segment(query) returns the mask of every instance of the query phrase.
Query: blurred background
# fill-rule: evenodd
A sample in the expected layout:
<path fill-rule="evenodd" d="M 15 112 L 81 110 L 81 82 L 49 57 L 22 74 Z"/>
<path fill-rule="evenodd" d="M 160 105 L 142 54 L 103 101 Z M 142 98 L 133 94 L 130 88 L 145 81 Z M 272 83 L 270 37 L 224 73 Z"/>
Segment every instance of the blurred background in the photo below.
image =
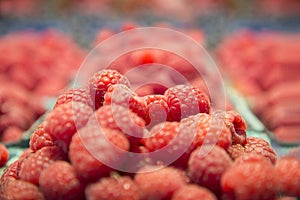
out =
<path fill-rule="evenodd" d="M 226 82 L 226 89 L 228 97 L 228 109 L 236 109 L 244 116 L 249 125 L 249 133 L 269 140 L 277 150 L 279 154 L 285 154 L 291 149 L 300 144 L 300 93 L 299 89 L 300 61 L 299 53 L 300 49 L 300 0 L 294 0 L 175 0 L 44 0 L 0 0 L 0 139 L 10 147 L 27 146 L 32 124 L 39 124 L 39 119 L 47 110 L 52 108 L 54 99 L 69 87 L 77 71 L 88 52 L 98 43 L 117 33 L 138 27 L 151 26 L 171 28 L 187 34 L 206 48 L 217 64 Z M 142 64 L 158 62 L 175 68 L 185 75 L 195 86 L 203 87 L 203 81 L 192 76 L 192 71 L 187 70 L 188 64 L 181 60 L 161 52 L 138 52 L 119 59 L 116 65 L 121 66 L 120 71 Z M 161 93 L 165 88 L 153 87 L 147 92 L 154 93 Z"/>

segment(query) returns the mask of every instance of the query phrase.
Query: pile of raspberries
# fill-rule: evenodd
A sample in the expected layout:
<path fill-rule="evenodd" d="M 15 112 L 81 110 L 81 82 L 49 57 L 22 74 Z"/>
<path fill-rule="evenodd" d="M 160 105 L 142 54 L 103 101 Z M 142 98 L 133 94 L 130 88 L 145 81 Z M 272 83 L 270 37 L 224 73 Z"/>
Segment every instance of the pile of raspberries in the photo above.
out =
<path fill-rule="evenodd" d="M 43 199 L 52 200 L 83 200 L 103 200 L 196 200 L 200 199 L 213 200 L 219 199 L 230 200 L 243 200 L 247 199 L 266 200 L 277 199 L 289 196 L 300 196 L 300 160 L 293 156 L 277 159 L 276 153 L 268 143 L 262 139 L 253 137 L 246 137 L 246 123 L 240 115 L 233 111 L 224 111 L 224 115 L 215 115 L 216 111 L 212 111 L 209 97 L 201 90 L 195 87 L 184 85 L 178 85 L 167 89 L 163 95 L 154 94 L 145 96 L 139 96 L 131 90 L 127 78 L 115 70 L 106 69 L 96 72 L 90 79 L 86 86 L 69 90 L 59 96 L 53 109 L 32 135 L 30 139 L 30 148 L 23 153 L 18 160 L 8 166 L 0 180 L 0 199 L 7 200 L 32 199 L 39 200 Z M 129 153 L 146 155 L 147 159 L 133 163 Z M 175 154 L 179 154 L 172 162 L 166 164 L 165 159 L 171 157 Z M 168 148 L 160 157 L 153 153 Z"/>

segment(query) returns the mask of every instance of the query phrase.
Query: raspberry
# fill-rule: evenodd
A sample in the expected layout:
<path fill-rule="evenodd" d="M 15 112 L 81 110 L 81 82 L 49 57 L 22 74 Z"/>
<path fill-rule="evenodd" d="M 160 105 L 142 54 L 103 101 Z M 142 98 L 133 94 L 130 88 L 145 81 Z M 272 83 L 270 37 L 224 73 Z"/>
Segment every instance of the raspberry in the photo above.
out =
<path fill-rule="evenodd" d="M 206 94 L 200 89 L 195 87 L 184 85 L 177 85 L 177 86 L 169 88 L 170 89 L 166 90 L 165 95 L 167 99 L 168 107 L 169 105 L 168 121 L 179 121 L 183 118 L 200 113 L 209 113 L 210 111 L 210 101 Z"/>
<path fill-rule="evenodd" d="M 140 198 L 139 188 L 137 186 L 130 177 L 111 177 L 107 178 L 103 178 L 97 182 L 88 186 L 86 189 L 85 193 L 87 198 L 87 200 L 108 200 L 106 199 L 113 200 L 139 200 Z"/>
<path fill-rule="evenodd" d="M 70 145 L 69 157 L 71 161 L 73 167 L 77 174 L 83 181 L 88 182 L 92 182 L 97 180 L 101 177 L 106 176 L 110 173 L 111 169 L 110 166 L 118 167 L 120 167 L 124 160 L 124 152 L 118 151 L 112 148 L 111 146 L 115 146 L 126 151 L 129 150 L 129 142 L 123 134 L 117 130 L 107 129 L 102 129 L 102 133 L 97 126 L 89 125 L 83 127 L 79 132 L 75 134 Z M 107 138 L 111 144 L 107 145 Z M 104 165 L 107 163 L 111 164 L 109 166 Z"/>
<path fill-rule="evenodd" d="M 275 167 L 275 176 L 278 177 L 278 181 L 279 191 L 286 195 L 291 196 L 300 196 L 300 162 L 299 158 L 286 157 L 279 159 L 276 166 Z"/>
<path fill-rule="evenodd" d="M 248 137 L 246 142 L 245 149 L 245 153 L 255 153 L 263 156 L 267 158 L 274 164 L 276 163 L 277 157 L 275 152 L 268 142 L 260 138 L 252 137 Z"/>
<path fill-rule="evenodd" d="M 143 97 L 146 102 L 147 106 L 146 116 L 144 119 L 148 127 L 152 127 L 157 124 L 161 122 L 165 122 L 166 121 L 169 110 L 169 108 L 167 102 L 167 98 L 163 95 L 148 95 L 144 97 Z"/>
<path fill-rule="evenodd" d="M 103 105 L 120 105 L 131 110 L 139 116 L 144 119 L 146 117 L 147 105 L 146 101 L 142 98 L 138 96 L 135 92 L 131 91 L 127 86 L 122 84 L 117 84 L 119 85 L 113 85 L 109 87 L 107 92 L 105 93 Z"/>
<path fill-rule="evenodd" d="M 8 143 L 17 142 L 21 140 L 23 134 L 23 130 L 18 127 L 14 126 L 11 126 L 7 128 L 3 133 L 1 137 L 1 141 L 4 143 Z"/>
<path fill-rule="evenodd" d="M 131 111 L 121 106 L 117 105 L 113 105 L 111 106 L 105 105 L 100 108 L 95 112 L 95 116 L 92 116 L 89 123 L 95 123 L 95 121 L 93 117 L 95 117 L 101 128 L 110 128 L 116 130 L 118 130 L 122 132 L 130 137 L 132 136 L 138 138 L 143 136 L 144 135 L 145 127 L 144 129 L 145 124 L 144 120 Z"/>
<path fill-rule="evenodd" d="M 8 179 L 8 180 L 1 184 L 0 191 L 0 199 L 5 200 L 33 200 L 31 199 L 38 200 L 43 200 L 45 199 L 43 195 L 39 190 L 37 186 L 28 182 L 22 181 L 23 180 Z"/>
<path fill-rule="evenodd" d="M 68 90 L 64 93 L 58 97 L 56 103 L 54 107 L 55 108 L 60 105 L 63 104 L 65 104 L 71 102 L 78 102 L 82 103 L 91 107 L 93 107 L 93 104 L 90 97 L 89 92 L 87 89 L 83 88 L 77 88 L 75 89 L 70 89 Z"/>
<path fill-rule="evenodd" d="M 246 139 L 246 133 L 247 125 L 245 121 L 240 114 L 234 111 L 227 111 L 225 117 L 225 122 L 232 134 L 232 143 L 235 144 L 240 144 L 245 145 Z"/>
<path fill-rule="evenodd" d="M 21 162 L 22 163 L 20 159 L 19 159 L 8 166 L 2 175 L 0 181 L 0 185 L 3 185 L 5 181 L 7 181 L 9 179 L 17 179 L 19 178 L 18 174 L 20 169 Z"/>
<path fill-rule="evenodd" d="M 45 131 L 44 127 L 45 122 L 41 124 L 40 124 L 30 137 L 30 141 L 29 146 L 30 144 L 30 149 L 35 152 L 39 149 L 40 149 L 47 146 L 54 146 L 54 142 L 50 135 L 46 132 Z"/>
<path fill-rule="evenodd" d="M 192 150 L 196 148 L 195 144 L 193 141 L 193 136 L 194 138 L 193 132 L 189 129 L 185 127 L 178 122 L 164 122 L 166 123 L 161 123 L 154 126 L 150 131 L 150 137 L 142 139 L 141 142 L 146 148 L 147 150 L 151 152 L 165 148 L 161 154 L 160 152 L 160 157 L 163 156 L 167 158 L 165 162 L 174 161 L 172 164 L 178 167 L 185 168 L 187 167 L 187 162 L 190 154 Z M 169 164 L 168 162 L 164 164 Z"/>
<path fill-rule="evenodd" d="M 9 158 L 9 153 L 6 147 L 2 144 L 0 144 L 0 167 L 1 167 L 5 166 Z"/>
<path fill-rule="evenodd" d="M 275 199 L 276 195 L 276 180 L 274 174 L 274 169 L 273 165 L 261 158 L 260 161 L 258 158 L 256 161 L 252 159 L 248 160 L 248 162 L 246 158 L 243 162 L 239 162 L 233 165 L 223 174 L 221 182 L 223 193 L 224 199 L 229 199 L 242 200 L 246 199 L 257 200 L 266 200 Z"/>
<path fill-rule="evenodd" d="M 89 80 L 89 86 L 90 94 L 96 110 L 100 107 L 102 106 L 104 100 L 104 96 L 108 89 L 111 85 L 122 84 L 129 86 L 129 82 L 126 77 L 125 77 L 115 70 L 108 69 L 106 70 L 102 70 L 95 73 Z"/>
<path fill-rule="evenodd" d="M 66 200 L 77 200 L 84 199 L 84 194 L 83 187 L 80 182 L 76 177 L 74 170 L 70 164 L 64 161 L 56 161 L 48 167 L 42 171 L 40 176 L 39 181 L 40 188 L 44 195 L 47 199 Z"/>
<path fill-rule="evenodd" d="M 242 155 L 250 153 L 258 154 L 263 156 L 273 164 L 275 164 L 277 159 L 276 153 L 275 152 L 268 142 L 260 138 L 252 137 L 248 137 L 246 141 L 245 147 L 239 144 L 237 144 L 233 145 L 228 148 L 228 153 L 231 157 L 234 160 L 241 156 Z"/>
<path fill-rule="evenodd" d="M 55 147 L 45 147 L 33 153 L 28 155 L 28 157 L 22 162 L 19 173 L 20 179 L 24 180 L 25 181 L 30 182 L 34 184 L 38 184 L 39 179 L 41 171 L 44 169 L 50 165 L 50 164 L 56 160 L 62 160 L 67 159 L 65 155 L 59 148 Z"/>
<path fill-rule="evenodd" d="M 217 200 L 216 196 L 210 191 L 208 189 L 201 187 L 197 185 L 187 185 L 180 188 L 180 189 L 175 192 L 172 198 L 172 200 L 194 200 L 198 199 L 213 200 Z"/>
<path fill-rule="evenodd" d="M 186 126 L 190 127 L 194 127 L 196 132 L 196 135 L 194 140 L 195 146 L 200 146 L 203 144 L 216 144 L 221 147 L 225 149 L 227 149 L 231 144 L 231 134 L 228 128 L 227 128 L 224 123 L 223 126 L 218 125 L 215 121 L 213 121 L 212 115 L 209 115 L 205 113 L 199 113 L 199 114 L 191 116 L 187 118 L 181 120 L 181 124 L 182 123 Z"/>
<path fill-rule="evenodd" d="M 167 167 L 162 169 L 156 170 L 158 169 L 152 169 L 156 171 L 137 173 L 135 176 L 134 180 L 140 189 L 141 195 L 141 200 L 162 199 L 170 199 L 175 191 L 176 191 L 187 183 L 188 181 L 187 177 L 185 176 L 183 171 L 171 167 Z"/>
<path fill-rule="evenodd" d="M 53 110 L 49 114 L 45 120 L 46 121 L 45 126 L 45 132 L 49 133 L 49 134 L 53 139 L 56 145 L 60 146 L 66 153 L 67 151 L 72 137 L 75 132 L 86 124 L 89 118 L 92 113 L 92 109 L 88 106 L 82 103 L 74 102 L 69 102 L 69 103 L 58 106 Z"/>
<path fill-rule="evenodd" d="M 230 158 L 227 154 L 226 151 L 218 146 L 205 145 L 200 147 L 193 151 L 189 159 L 188 164 L 188 174 L 192 181 L 200 185 L 208 188 L 218 194 L 221 192 L 220 182 L 222 174 L 231 166 L 232 162 Z"/>

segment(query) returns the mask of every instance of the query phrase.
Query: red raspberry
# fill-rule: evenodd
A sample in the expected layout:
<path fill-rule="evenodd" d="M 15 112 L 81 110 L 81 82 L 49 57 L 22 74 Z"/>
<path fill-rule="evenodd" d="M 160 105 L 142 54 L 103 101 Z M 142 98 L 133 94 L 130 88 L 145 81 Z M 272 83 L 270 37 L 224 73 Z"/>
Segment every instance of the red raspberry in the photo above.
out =
<path fill-rule="evenodd" d="M 100 108 L 95 112 L 95 116 L 91 116 L 90 122 L 88 123 L 92 124 L 96 123 L 94 122 L 98 122 L 101 128 L 108 128 L 121 131 L 122 132 L 129 138 L 134 137 L 139 138 L 143 136 L 145 131 L 145 127 L 144 129 L 145 124 L 144 120 L 138 116 L 130 110 L 118 105 L 114 105 L 110 106 L 106 105 Z M 96 121 L 95 120 L 96 117 Z"/>
<path fill-rule="evenodd" d="M 45 131 L 44 127 L 46 122 L 40 124 L 37 128 L 32 134 L 30 137 L 30 144 L 29 142 L 30 148 L 33 152 L 37 151 L 37 150 L 47 146 L 54 146 L 54 142 L 50 135 L 46 132 Z"/>
<path fill-rule="evenodd" d="M 152 127 L 157 124 L 161 122 L 165 122 L 167 120 L 167 116 L 169 111 L 169 108 L 167 102 L 167 98 L 163 95 L 148 95 L 144 97 L 143 97 L 146 102 L 147 105 L 146 118 L 144 118 L 147 126 L 148 124 L 148 127 Z"/>
<path fill-rule="evenodd" d="M 70 89 L 68 90 L 58 97 L 56 103 L 54 107 L 55 108 L 60 105 L 63 104 L 65 104 L 71 102 L 78 102 L 82 103 L 91 107 L 93 107 L 93 103 L 92 103 L 90 95 L 88 90 L 84 88 L 77 88 L 73 89 Z"/>
<path fill-rule="evenodd" d="M 197 185 L 187 185 L 180 188 L 180 189 L 175 192 L 172 198 L 172 200 L 194 200 L 198 199 L 209 200 L 217 200 L 216 196 L 210 191 L 207 189 L 203 187 L 201 187 Z"/>
<path fill-rule="evenodd" d="M 19 177 L 18 175 L 20 170 L 21 160 L 19 159 L 8 166 L 2 175 L 0 181 L 0 185 L 3 185 L 5 181 L 7 181 L 9 179 L 18 179 Z"/>
<path fill-rule="evenodd" d="M 279 159 L 275 168 L 275 175 L 278 179 L 278 181 L 279 191 L 286 195 L 291 196 L 300 196 L 300 162 L 299 158 L 286 157 L 284 158 Z"/>
<path fill-rule="evenodd" d="M 103 178 L 101 179 L 97 182 L 88 186 L 85 191 L 86 196 L 88 200 L 108 200 L 106 199 L 113 200 L 139 200 L 140 198 L 140 192 L 138 187 L 137 186 L 130 177 L 110 177 L 108 178 Z"/>
<path fill-rule="evenodd" d="M 170 167 L 165 167 L 167 168 L 160 169 L 158 170 L 153 168 L 154 171 L 138 173 L 136 174 L 134 179 L 136 184 L 137 184 L 140 189 L 141 195 L 141 200 L 162 199 L 170 199 L 175 191 L 176 191 L 187 183 L 188 181 L 187 177 L 185 176 L 183 171 Z M 146 170 L 151 170 L 151 167 Z"/>
<path fill-rule="evenodd" d="M 0 144 L 0 167 L 1 167 L 5 166 L 9 158 L 9 153 L 6 147 L 2 144 Z"/>
<path fill-rule="evenodd" d="M 48 167 L 42 171 L 39 180 L 40 189 L 44 195 L 47 199 L 66 200 L 79 200 L 84 199 L 84 192 L 83 187 L 79 180 L 76 177 L 75 171 L 69 163 L 64 161 L 56 161 Z"/>
<path fill-rule="evenodd" d="M 95 73 L 89 80 L 89 84 L 90 94 L 95 106 L 95 110 L 102 106 L 104 100 L 104 96 L 108 89 L 111 85 L 122 84 L 123 84 L 129 87 L 129 82 L 127 78 L 122 75 L 117 71 L 116 70 L 106 69 L 107 70 L 102 70 Z"/>
<path fill-rule="evenodd" d="M 38 184 L 39 179 L 41 171 L 44 169 L 50 165 L 50 164 L 56 160 L 62 160 L 67 159 L 65 155 L 59 148 L 55 147 L 45 147 L 31 154 L 22 162 L 19 173 L 20 179 L 24 180 L 25 181 L 30 182 L 34 184 Z"/>
<path fill-rule="evenodd" d="M 126 151 L 129 150 L 129 142 L 123 134 L 117 130 L 108 129 L 106 128 L 101 131 L 97 126 L 87 125 L 81 129 L 74 136 L 70 145 L 69 157 L 74 168 L 77 174 L 83 181 L 88 182 L 96 181 L 101 177 L 108 175 L 112 169 L 104 164 L 108 163 L 114 166 L 120 167 L 124 160 L 124 152 L 113 149 L 112 150 L 112 146 L 115 146 Z M 106 146 L 107 142 L 113 143 L 108 145 Z"/>
<path fill-rule="evenodd" d="M 192 127 L 193 128 L 191 129 L 196 131 L 195 139 L 194 140 L 195 146 L 200 146 L 203 144 L 216 144 L 221 147 L 225 149 L 227 149 L 231 144 L 231 134 L 228 128 L 227 128 L 224 123 L 223 126 L 218 124 L 215 120 L 213 121 L 212 115 L 209 115 L 205 113 L 199 113 L 199 114 L 192 116 L 189 117 L 181 120 L 181 123 L 188 127 Z"/>
<path fill-rule="evenodd" d="M 252 153 L 264 156 L 267 160 L 268 160 L 273 164 L 275 164 L 277 159 L 276 153 L 275 152 L 268 142 L 260 138 L 252 137 L 248 137 L 246 141 L 246 145 L 244 146 L 243 146 L 239 144 L 232 145 L 227 149 L 228 153 L 231 157 L 234 160 L 241 156 L 245 154 Z"/>
<path fill-rule="evenodd" d="M 113 85 L 109 87 L 107 92 L 105 93 L 103 105 L 120 105 L 131 110 L 139 116 L 144 119 L 146 117 L 147 105 L 146 101 L 142 98 L 138 96 L 135 92 L 131 91 L 127 86 L 122 84 L 117 84 L 119 85 Z"/>
<path fill-rule="evenodd" d="M 17 142 L 21 140 L 23 134 L 23 130 L 16 126 L 11 126 L 6 129 L 5 130 L 2 135 L 1 137 L 1 141 L 4 143 L 8 143 Z"/>
<path fill-rule="evenodd" d="M 210 101 L 206 94 L 200 89 L 195 87 L 184 85 L 177 85 L 177 86 L 169 88 L 165 93 L 165 94 L 169 108 L 168 119 L 170 121 L 179 121 L 183 118 L 200 113 L 209 113 L 210 111 Z"/>
<path fill-rule="evenodd" d="M 8 179 L 3 183 L 1 184 L 0 191 L 0 199 L 3 200 L 43 200 L 45 199 L 43 195 L 39 190 L 37 186 L 28 182 L 22 181 L 23 180 Z"/>
<path fill-rule="evenodd" d="M 237 160 L 243 159 L 242 161 L 238 161 L 223 174 L 221 182 L 223 193 L 223 198 L 226 199 L 245 200 L 243 199 L 260 200 L 266 200 L 275 199 L 277 190 L 276 185 L 276 180 L 274 174 L 274 166 L 262 158 L 258 159 L 250 158 L 242 159 L 242 157 Z"/>
<path fill-rule="evenodd" d="M 254 153 L 259 154 L 267 158 L 274 164 L 276 163 L 277 158 L 276 153 L 269 143 L 266 141 L 260 138 L 252 137 L 248 137 L 246 141 L 245 150 L 246 153 Z"/>
<path fill-rule="evenodd" d="M 56 145 L 60 146 L 65 152 L 67 152 L 71 140 L 74 133 L 86 124 L 89 118 L 92 113 L 92 109 L 88 106 L 82 103 L 76 102 L 69 102 L 69 103 L 58 106 L 53 110 L 49 114 L 45 120 L 46 121 L 45 126 L 45 132 L 49 133 L 49 134 L 53 139 Z"/>
<path fill-rule="evenodd" d="M 232 162 L 226 151 L 218 146 L 205 145 L 198 148 L 192 153 L 188 162 L 188 174 L 192 181 L 200 185 L 208 188 L 213 191 L 217 194 L 220 194 L 221 190 L 220 183 L 222 174 L 231 166 Z"/>
<path fill-rule="evenodd" d="M 227 111 L 225 117 L 225 122 L 227 126 L 230 130 L 232 134 L 232 143 L 235 144 L 240 144 L 245 145 L 246 139 L 246 133 L 247 125 L 245 121 L 240 114 L 234 111 Z"/>
<path fill-rule="evenodd" d="M 192 131 L 187 128 L 183 126 L 178 122 L 164 122 L 166 123 L 161 123 L 154 126 L 150 131 L 150 137 L 142 139 L 141 142 L 146 148 L 146 149 L 151 152 L 165 148 L 160 154 L 159 159 L 165 158 L 165 164 L 169 164 L 169 162 L 178 167 L 185 168 L 187 167 L 187 163 L 190 153 L 196 148 L 195 144 L 193 140 L 194 136 Z"/>

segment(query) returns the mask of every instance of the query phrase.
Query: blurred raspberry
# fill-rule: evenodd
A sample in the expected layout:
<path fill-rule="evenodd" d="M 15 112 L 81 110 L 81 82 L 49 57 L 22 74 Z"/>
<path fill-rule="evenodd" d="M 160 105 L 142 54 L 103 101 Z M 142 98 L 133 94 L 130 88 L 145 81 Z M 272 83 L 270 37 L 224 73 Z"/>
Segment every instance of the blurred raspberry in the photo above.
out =
<path fill-rule="evenodd" d="M 199 185 L 195 185 L 189 184 L 191 185 L 186 185 L 182 187 L 173 194 L 172 200 L 193 200 L 198 199 L 213 200 L 217 200 L 216 196 L 210 191 L 207 189 L 203 187 L 197 186 Z"/>
<path fill-rule="evenodd" d="M 124 153 L 120 150 L 129 151 L 129 143 L 125 136 L 119 131 L 106 128 L 99 129 L 99 127 L 91 125 L 88 125 L 79 130 L 79 132 L 75 134 L 70 145 L 69 157 L 73 167 L 75 171 L 79 178 L 85 182 L 91 182 L 95 181 L 104 176 L 107 176 L 111 171 L 111 165 L 120 167 L 124 160 Z M 110 163 L 110 166 L 105 165 Z"/>
<path fill-rule="evenodd" d="M 262 156 L 261 159 L 244 159 L 240 156 L 239 160 L 243 159 L 243 161 L 239 161 L 238 163 L 233 165 L 223 174 L 221 182 L 223 193 L 222 198 L 227 199 L 231 199 L 242 200 L 246 199 L 257 200 L 266 200 L 275 199 L 277 191 L 276 182 L 276 178 L 274 175 L 274 167 L 271 163 L 266 161 Z"/>
<path fill-rule="evenodd" d="M 86 189 L 85 193 L 87 198 L 87 200 L 123 200 L 127 199 L 134 200 L 140 200 L 140 192 L 138 187 L 137 186 L 130 177 L 111 177 L 107 178 L 103 178 L 97 182 L 88 186 Z"/>
<path fill-rule="evenodd" d="M 92 113 L 92 109 L 88 106 L 82 103 L 76 102 L 69 102 L 69 103 L 58 106 L 53 110 L 49 113 L 45 120 L 44 131 L 52 137 L 55 144 L 60 147 L 66 152 L 68 151 L 68 148 L 73 135 L 79 129 L 84 126 L 87 122 L 89 118 Z"/>
<path fill-rule="evenodd" d="M 275 170 L 275 176 L 277 177 L 279 189 L 280 192 L 288 196 L 300 196 L 300 186 L 299 188 L 300 182 L 300 162 L 299 158 L 285 157 L 279 159 L 276 165 Z"/>
<path fill-rule="evenodd" d="M 134 180 L 137 185 L 140 189 L 141 195 L 141 200 L 162 199 L 170 199 L 174 193 L 175 192 L 180 188 L 186 184 L 187 184 L 188 180 L 183 171 L 170 167 L 165 167 L 167 168 L 159 169 L 160 170 L 154 169 L 154 171 L 138 173 L 135 176 Z M 151 171 L 151 168 L 147 168 L 150 169 Z"/>
<path fill-rule="evenodd" d="M 0 199 L 5 200 L 23 200 L 28 199 L 41 200 L 45 200 L 44 196 L 43 195 L 39 190 L 37 186 L 31 183 L 20 180 L 12 179 L 8 179 L 3 183 L 1 184 L 0 191 Z"/>
<path fill-rule="evenodd" d="M 43 170 L 40 175 L 39 182 L 40 189 L 43 193 L 47 199 L 66 200 L 80 200 L 84 199 L 84 195 L 83 186 L 80 182 L 76 177 L 74 170 L 70 164 L 64 161 L 56 161 Z"/>
<path fill-rule="evenodd" d="M 23 130 L 18 127 L 14 126 L 11 126 L 7 128 L 3 133 L 1 137 L 2 142 L 7 143 L 17 142 L 21 139 L 23 134 Z"/>
<path fill-rule="evenodd" d="M 226 151 L 218 146 L 205 145 L 196 149 L 191 155 L 188 164 L 188 174 L 192 181 L 200 185 L 208 188 L 213 191 L 217 194 L 221 194 L 221 189 L 220 185 L 221 179 L 222 174 L 231 166 L 232 162 Z"/>
<path fill-rule="evenodd" d="M 5 166 L 9 158 L 9 153 L 6 147 L 2 144 L 0 144 L 0 167 L 1 167 Z"/>

